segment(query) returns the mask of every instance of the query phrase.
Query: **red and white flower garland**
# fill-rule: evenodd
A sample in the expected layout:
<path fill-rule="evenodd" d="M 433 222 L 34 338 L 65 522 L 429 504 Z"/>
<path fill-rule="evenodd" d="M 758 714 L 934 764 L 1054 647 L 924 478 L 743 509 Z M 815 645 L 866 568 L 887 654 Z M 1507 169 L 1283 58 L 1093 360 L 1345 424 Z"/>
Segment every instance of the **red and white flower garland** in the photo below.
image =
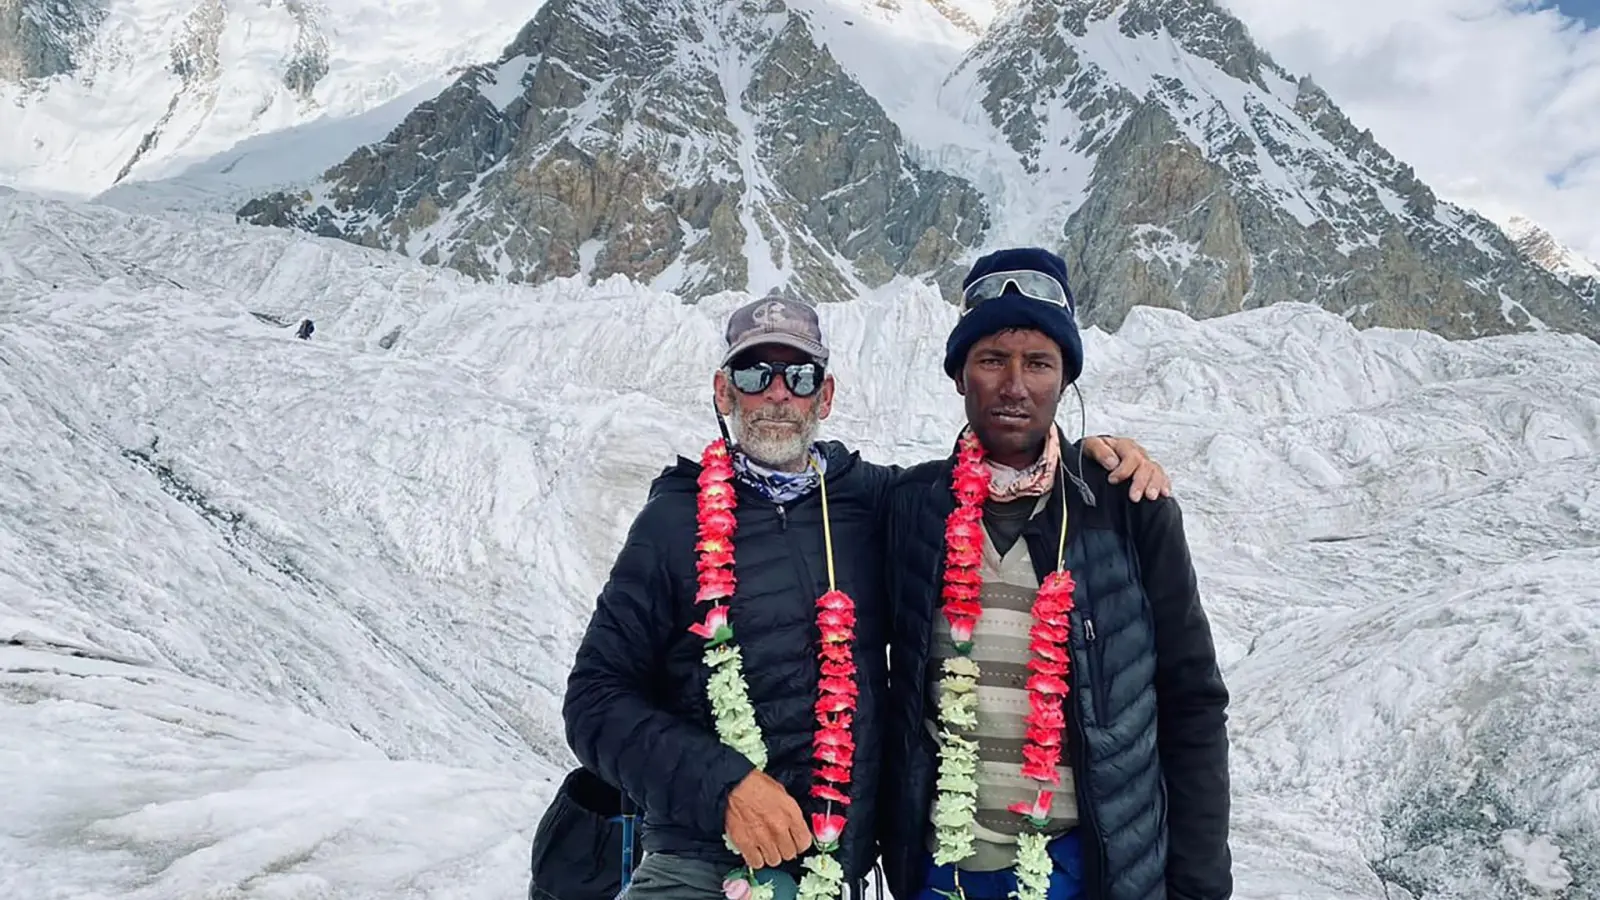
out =
<path fill-rule="evenodd" d="M 845 873 L 835 857 L 847 818 L 839 808 L 847 807 L 855 747 L 851 729 L 859 695 L 854 661 L 855 611 L 851 597 L 836 588 L 825 477 L 821 487 L 830 589 L 817 599 L 817 622 L 821 638 L 813 752 L 816 765 L 811 796 L 826 802 L 825 811 L 811 815 L 815 851 L 801 863 L 807 871 L 800 883 L 798 900 L 834 900 L 841 892 Z M 704 661 L 712 671 L 708 691 L 718 734 L 723 743 L 744 754 L 760 770 L 767 764 L 767 750 L 749 698 L 729 613 L 729 602 L 735 594 L 733 543 L 737 498 L 732 482 L 734 473 L 727 442 L 719 439 L 705 448 L 698 482 L 697 603 L 711 603 L 704 619 L 688 629 L 706 642 Z M 731 898 L 765 900 L 773 893 L 770 884 L 758 884 L 752 871 L 726 881 L 724 891 Z"/>
<path fill-rule="evenodd" d="M 946 518 L 946 568 L 941 600 L 957 655 L 945 661 L 938 702 L 942 742 L 934 817 L 937 838 L 936 865 L 958 863 L 973 854 L 977 798 L 977 742 L 967 735 L 976 730 L 978 664 L 971 657 L 973 632 L 982 613 L 983 505 L 988 496 L 990 475 L 978 437 L 969 430 L 960 439 L 952 485 L 958 507 Z M 1058 784 L 1069 670 L 1068 639 L 1075 583 L 1064 565 L 1066 517 L 1063 511 L 1057 569 L 1045 578 L 1033 602 L 1027 687 L 1030 708 L 1023 754 L 1022 776 L 1041 784 L 1034 801 L 1010 806 L 1031 827 L 1020 834 L 1017 857 L 1018 900 L 1045 900 L 1053 865 L 1048 852 L 1048 838 L 1040 831 L 1050 819 L 1053 796 L 1047 786 Z"/>

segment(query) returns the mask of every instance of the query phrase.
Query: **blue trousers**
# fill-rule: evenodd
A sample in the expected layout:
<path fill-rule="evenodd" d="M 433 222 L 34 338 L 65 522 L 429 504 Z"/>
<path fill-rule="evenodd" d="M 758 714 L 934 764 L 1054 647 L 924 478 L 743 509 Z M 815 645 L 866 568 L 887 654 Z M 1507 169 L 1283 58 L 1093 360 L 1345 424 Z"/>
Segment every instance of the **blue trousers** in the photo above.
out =
<path fill-rule="evenodd" d="M 1056 866 L 1051 878 L 1046 900 L 1080 900 L 1083 896 L 1081 844 L 1075 829 L 1049 842 L 1049 853 Z M 960 872 L 960 887 L 968 900 L 1007 900 L 1017 888 L 1017 880 L 1013 869 L 990 872 Z M 925 857 L 927 869 L 924 886 L 913 900 L 946 900 L 946 894 L 955 892 L 955 865 L 935 866 L 931 853 Z"/>

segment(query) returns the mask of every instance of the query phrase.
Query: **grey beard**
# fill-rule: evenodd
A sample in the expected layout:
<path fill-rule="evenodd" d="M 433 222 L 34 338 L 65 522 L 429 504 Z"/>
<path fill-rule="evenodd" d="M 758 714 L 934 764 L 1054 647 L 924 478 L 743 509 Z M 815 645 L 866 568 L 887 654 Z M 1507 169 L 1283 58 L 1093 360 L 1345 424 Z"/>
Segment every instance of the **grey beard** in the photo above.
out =
<path fill-rule="evenodd" d="M 800 419 L 801 428 L 798 432 L 784 433 L 762 427 L 767 423 L 746 421 L 737 405 L 729 417 L 732 432 L 738 447 L 752 460 L 768 468 L 796 472 L 809 456 L 809 450 L 820 428 L 820 421 L 813 412 Z"/>

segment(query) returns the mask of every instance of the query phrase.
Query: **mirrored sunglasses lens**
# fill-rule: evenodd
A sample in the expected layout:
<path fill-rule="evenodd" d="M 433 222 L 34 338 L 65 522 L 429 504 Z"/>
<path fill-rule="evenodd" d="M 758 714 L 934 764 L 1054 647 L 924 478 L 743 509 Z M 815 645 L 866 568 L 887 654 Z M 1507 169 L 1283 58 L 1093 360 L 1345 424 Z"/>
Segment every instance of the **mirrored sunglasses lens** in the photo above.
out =
<path fill-rule="evenodd" d="M 815 393 L 819 385 L 818 371 L 815 365 L 809 364 L 805 364 L 797 366 L 790 366 L 785 371 L 785 383 L 791 393 L 798 397 L 807 397 Z"/>
<path fill-rule="evenodd" d="M 1012 283 L 1018 291 L 1032 298 L 1061 305 L 1065 304 L 1065 295 L 1061 287 L 1054 279 L 1040 273 L 1030 272 L 1006 272 L 986 276 L 969 287 L 964 295 L 966 308 L 970 309 L 984 302 L 1001 296 Z"/>
<path fill-rule="evenodd" d="M 1066 303 L 1066 296 L 1061 286 L 1055 279 L 1041 275 L 1034 275 L 1019 285 L 1023 292 L 1036 298 L 1062 305 Z"/>
<path fill-rule="evenodd" d="M 736 389 L 747 394 L 757 394 L 765 391 L 772 381 L 772 370 L 763 364 L 749 367 L 734 369 L 732 373 L 732 380 Z"/>
<path fill-rule="evenodd" d="M 974 304 L 1000 296 L 1011 279 L 1007 278 L 985 278 L 976 283 L 969 288 L 966 296 L 970 304 Z"/>

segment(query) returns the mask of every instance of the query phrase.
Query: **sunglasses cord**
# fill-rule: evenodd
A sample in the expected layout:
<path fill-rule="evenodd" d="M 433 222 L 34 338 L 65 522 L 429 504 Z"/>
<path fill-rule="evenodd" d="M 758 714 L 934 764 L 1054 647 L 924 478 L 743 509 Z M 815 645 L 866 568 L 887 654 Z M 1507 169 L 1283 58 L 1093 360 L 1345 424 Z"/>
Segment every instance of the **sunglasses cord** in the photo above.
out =
<path fill-rule="evenodd" d="M 1062 465 L 1062 469 L 1066 472 L 1067 476 L 1077 488 L 1088 506 L 1093 507 L 1097 506 L 1097 500 L 1092 490 L 1080 475 L 1084 467 L 1084 451 L 1083 442 L 1087 435 L 1087 423 L 1086 404 L 1080 388 L 1076 381 L 1071 385 L 1080 405 L 1080 436 L 1078 440 L 1078 453 L 1077 472 L 1072 471 L 1069 467 Z"/>

